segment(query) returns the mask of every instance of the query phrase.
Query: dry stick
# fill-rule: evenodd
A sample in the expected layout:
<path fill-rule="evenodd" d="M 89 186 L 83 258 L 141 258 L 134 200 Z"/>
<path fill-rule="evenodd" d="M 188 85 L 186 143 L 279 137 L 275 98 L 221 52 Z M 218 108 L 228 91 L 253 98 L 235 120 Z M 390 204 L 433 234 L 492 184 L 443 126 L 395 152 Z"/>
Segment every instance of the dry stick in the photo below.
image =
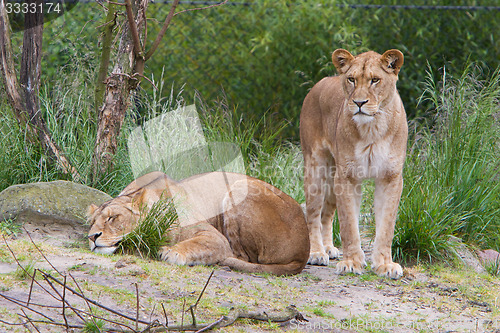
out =
<path fill-rule="evenodd" d="M 91 299 L 86 297 L 80 293 L 70 287 L 67 286 L 67 289 L 79 297 L 80 297 L 85 300 L 85 301 L 97 306 L 107 311 L 127 319 L 131 321 L 135 321 L 135 318 L 128 316 L 117 311 L 113 309 L 103 305 Z M 52 276 L 48 274 L 44 273 L 45 274 L 51 279 L 55 282 L 61 285 L 62 285 L 62 282 Z M 140 323 L 148 325 L 149 323 L 145 321 L 139 319 L 139 323 Z M 70 276 L 74 279 L 71 275 L 70 273 Z"/>
<path fill-rule="evenodd" d="M 28 320 L 31 323 L 35 323 L 51 325 L 58 326 L 65 326 L 65 324 L 64 323 L 52 322 L 41 320 L 34 320 L 28 317 L 22 315 L 18 315 Z M 84 327 L 85 326 L 77 325 L 70 325 L 69 328 L 79 329 L 83 329 Z"/>
<path fill-rule="evenodd" d="M 164 309 L 164 305 L 165 304 L 161 303 L 163 310 L 165 318 L 165 325 L 168 329 L 168 319 L 165 308 Z"/>
<path fill-rule="evenodd" d="M 34 270 L 30 286 L 29 292 L 28 299 L 26 303 L 27 306 L 29 306 L 31 298 L 33 287 L 36 275 L 37 269 L 34 269 Z"/>
<path fill-rule="evenodd" d="M 184 315 L 185 309 L 186 299 L 184 298 L 182 311 L 181 320 L 181 331 L 184 325 Z"/>
<path fill-rule="evenodd" d="M 40 249 L 35 243 L 32 238 L 30 234 L 25 228 L 23 225 L 23 227 L 24 231 L 26 232 L 31 242 L 49 265 L 60 275 L 63 276 L 52 264 L 46 257 L 42 251 Z"/>
<path fill-rule="evenodd" d="M 183 13 L 188 12 L 195 11 L 204 10 L 216 7 L 221 6 L 227 3 L 229 1 L 227 0 L 224 1 L 220 3 L 216 4 L 214 4 L 209 6 L 197 8 L 187 9 L 174 14 L 174 16 L 176 16 Z"/>
<path fill-rule="evenodd" d="M 62 310 L 62 314 L 66 327 L 67 331 L 68 329 L 68 323 L 65 312 L 65 308 L 66 302 L 65 298 L 66 294 L 66 286 L 67 278 L 68 277 L 64 276 L 64 285 L 63 289 L 62 304 L 63 308 Z"/>
<path fill-rule="evenodd" d="M 203 288 L 199 295 L 197 300 L 193 306 L 192 304 L 189 308 L 190 313 L 191 313 L 192 320 L 192 324 L 195 328 L 196 326 L 196 319 L 194 311 L 199 303 L 213 275 L 215 270 L 212 270 L 212 271 Z"/>
<path fill-rule="evenodd" d="M 158 34 L 152 45 L 150 49 L 146 54 L 145 57 L 145 61 L 147 61 L 152 55 L 155 52 L 161 41 L 161 40 L 166 32 L 168 27 L 169 26 L 171 21 L 174 16 L 176 8 L 178 5 L 180 0 L 174 0 L 166 19 L 165 20 L 161 30 Z"/>
<path fill-rule="evenodd" d="M 213 323 L 212 323 L 201 329 L 195 332 L 195 333 L 199 333 L 204 332 L 210 330 L 220 324 L 225 318 L 225 316 L 222 316 L 222 317 Z"/>
<path fill-rule="evenodd" d="M 4 235 L 2 235 L 4 242 L 15 260 L 17 264 L 28 276 L 32 277 L 27 271 L 20 263 L 13 251 L 8 244 L 6 240 Z M 56 297 L 46 289 L 37 281 L 35 279 L 35 283 L 44 291 L 58 301 L 60 301 L 61 300 Z"/>
<path fill-rule="evenodd" d="M 95 317 L 92 311 L 92 309 L 89 303 L 83 293 L 83 291 L 80 287 L 78 283 L 75 278 L 70 274 L 72 273 L 68 273 L 76 285 L 81 294 L 89 309 L 90 317 L 95 326 L 100 333 L 101 331 L 97 324 L 95 320 Z"/>
<path fill-rule="evenodd" d="M 37 332 L 41 333 L 36 326 L 31 319 L 31 318 L 28 317 L 24 310 L 25 309 L 21 309 L 22 313 L 23 311 L 24 316 Z"/>
<path fill-rule="evenodd" d="M 138 329 L 139 311 L 139 295 L 138 286 L 137 282 L 135 282 L 136 294 L 136 316 L 135 325 L 137 331 Z"/>
<path fill-rule="evenodd" d="M 38 311 L 31 308 L 32 307 L 27 307 L 24 303 L 24 302 L 13 299 L 11 297 L 1 294 L 0 293 L 0 297 L 2 297 L 13 303 L 29 310 L 43 317 L 44 317 L 50 321 L 55 322 L 53 319 Z"/>
<path fill-rule="evenodd" d="M 43 278 L 46 282 L 58 295 L 62 300 L 63 298 L 63 297 L 59 292 L 52 282 L 49 281 L 46 275 L 47 275 L 45 272 L 41 271 L 39 272 L 41 273 Z M 63 302 L 63 308 L 66 304 L 84 323 L 88 323 L 87 322 L 79 313 L 75 311 L 76 309 L 66 301 Z M 65 294 L 66 285 L 64 285 L 63 293 Z M 65 278 L 66 281 L 66 276 L 64 276 Z"/>

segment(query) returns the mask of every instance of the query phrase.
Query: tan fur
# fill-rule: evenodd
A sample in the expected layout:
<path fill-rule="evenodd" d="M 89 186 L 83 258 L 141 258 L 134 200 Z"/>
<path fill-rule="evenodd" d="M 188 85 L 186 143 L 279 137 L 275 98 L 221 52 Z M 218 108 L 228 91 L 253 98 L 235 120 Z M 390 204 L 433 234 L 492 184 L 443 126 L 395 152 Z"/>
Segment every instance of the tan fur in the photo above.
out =
<path fill-rule="evenodd" d="M 161 248 L 160 257 L 171 264 L 189 265 L 206 264 L 204 265 L 219 264 L 247 272 L 266 272 L 278 275 L 298 274 L 305 267 L 309 254 L 309 240 L 304 215 L 299 205 L 290 197 L 278 189 L 260 180 L 240 174 L 216 172 L 194 176 L 178 182 L 171 179 L 161 172 L 154 172 L 139 178 L 126 187 L 117 197 L 99 207 L 92 205 L 89 209 L 89 220 L 91 227 L 88 238 L 91 250 L 100 253 L 113 253 L 123 236 L 133 230 L 139 219 L 141 207 L 150 207 L 164 195 L 174 198 L 179 217 L 178 226 L 171 231 L 172 245 Z"/>
<path fill-rule="evenodd" d="M 311 246 L 309 264 L 327 265 L 330 258 L 339 257 L 339 252 L 332 244 L 332 218 L 337 208 L 343 249 L 343 258 L 337 265 L 337 271 L 361 273 L 366 261 L 361 247 L 358 225 L 361 196 L 361 184 L 364 179 L 374 178 L 376 187 L 374 201 L 376 232 L 372 260 L 372 269 L 379 275 L 397 278 L 402 277 L 402 267 L 392 261 L 391 248 L 394 232 L 395 221 L 403 184 L 402 171 L 405 158 L 408 127 L 404 107 L 396 88 L 399 71 L 403 63 L 403 54 L 397 50 L 390 50 L 381 55 L 372 51 L 354 57 L 347 50 L 339 49 L 331 55 L 339 76 L 325 78 L 316 84 L 305 98 L 300 119 L 300 134 L 305 163 L 306 218 L 309 229 Z"/>

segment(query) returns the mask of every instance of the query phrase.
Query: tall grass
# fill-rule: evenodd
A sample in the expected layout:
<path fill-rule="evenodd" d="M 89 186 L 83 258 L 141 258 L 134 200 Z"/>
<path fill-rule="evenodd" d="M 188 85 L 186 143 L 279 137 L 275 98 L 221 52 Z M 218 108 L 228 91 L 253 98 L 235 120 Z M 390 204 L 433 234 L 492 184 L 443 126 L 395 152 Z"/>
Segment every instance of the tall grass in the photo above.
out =
<path fill-rule="evenodd" d="M 405 168 L 405 185 L 400 205 L 398 222 L 393 246 L 396 259 L 402 261 L 446 259 L 453 256 L 458 237 L 467 243 L 475 246 L 500 249 L 500 174 L 500 142 L 499 138 L 500 130 L 500 74 L 498 70 L 487 79 L 480 79 L 480 73 L 473 67 L 468 67 L 461 77 L 452 80 L 444 74 L 441 82 L 437 83 L 431 79 L 432 72 L 426 84 L 425 98 L 432 102 L 434 110 L 433 124 L 430 128 L 426 126 L 414 132 Z"/>

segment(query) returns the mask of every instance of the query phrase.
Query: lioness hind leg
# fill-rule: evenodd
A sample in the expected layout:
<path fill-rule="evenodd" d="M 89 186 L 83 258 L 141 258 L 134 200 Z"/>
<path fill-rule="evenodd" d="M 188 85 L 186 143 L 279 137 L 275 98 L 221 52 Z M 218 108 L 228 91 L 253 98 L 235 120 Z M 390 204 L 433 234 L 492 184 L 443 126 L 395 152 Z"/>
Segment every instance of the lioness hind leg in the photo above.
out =
<path fill-rule="evenodd" d="M 171 264 L 184 265 L 212 265 L 218 263 L 232 255 L 230 246 L 226 238 L 212 226 L 207 223 L 202 222 L 191 226 L 183 227 L 181 231 L 180 242 L 171 247 L 164 246 L 160 250 L 159 255 L 161 259 Z"/>
<path fill-rule="evenodd" d="M 306 221 L 309 229 L 310 247 L 310 254 L 308 264 L 317 265 L 328 265 L 329 259 L 329 254 L 325 251 L 323 235 L 328 231 L 323 232 L 323 227 L 321 215 L 325 199 L 325 187 L 328 171 L 327 173 L 328 166 L 325 154 L 315 153 L 308 155 L 304 155 L 305 161 L 304 186 L 306 201 Z M 330 242 L 327 237 L 328 244 Z"/>
<path fill-rule="evenodd" d="M 340 254 L 339 250 L 334 246 L 333 241 L 333 219 L 336 208 L 336 199 L 334 191 L 334 175 L 327 175 L 324 201 L 321 215 L 322 231 L 322 237 L 324 249 L 328 255 L 330 259 L 338 258 Z M 330 167 L 333 168 L 332 164 Z"/>

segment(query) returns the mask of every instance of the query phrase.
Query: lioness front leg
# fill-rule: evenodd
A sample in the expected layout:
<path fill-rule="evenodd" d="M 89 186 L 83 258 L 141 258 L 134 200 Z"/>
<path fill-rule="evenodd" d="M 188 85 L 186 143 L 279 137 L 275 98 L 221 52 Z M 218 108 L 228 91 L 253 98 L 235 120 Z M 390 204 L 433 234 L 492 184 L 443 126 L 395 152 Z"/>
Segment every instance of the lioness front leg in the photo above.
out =
<path fill-rule="evenodd" d="M 361 248 L 361 242 L 359 232 L 359 215 L 361 199 L 361 183 L 354 179 L 349 179 L 345 177 L 341 177 L 337 174 L 335 177 L 335 189 L 337 201 L 337 207 L 343 253 L 343 257 L 341 261 L 337 263 L 337 273 L 346 273 L 350 272 L 358 274 L 361 274 L 365 265 L 365 255 Z"/>
<path fill-rule="evenodd" d="M 217 229 L 207 223 L 202 223 L 181 228 L 180 242 L 171 247 L 165 246 L 160 249 L 159 255 L 161 259 L 171 264 L 184 265 L 212 265 L 220 262 L 228 257 L 232 256 L 232 252 L 228 241 Z"/>
<path fill-rule="evenodd" d="M 398 279 L 403 275 L 402 267 L 397 263 L 393 263 L 391 250 L 394 233 L 395 223 L 397 211 L 402 191 L 403 181 L 401 174 L 390 178 L 377 179 L 374 200 L 374 204 L 376 227 L 376 233 L 372 257 L 372 269 L 377 275 L 391 277 L 389 278 Z"/>

